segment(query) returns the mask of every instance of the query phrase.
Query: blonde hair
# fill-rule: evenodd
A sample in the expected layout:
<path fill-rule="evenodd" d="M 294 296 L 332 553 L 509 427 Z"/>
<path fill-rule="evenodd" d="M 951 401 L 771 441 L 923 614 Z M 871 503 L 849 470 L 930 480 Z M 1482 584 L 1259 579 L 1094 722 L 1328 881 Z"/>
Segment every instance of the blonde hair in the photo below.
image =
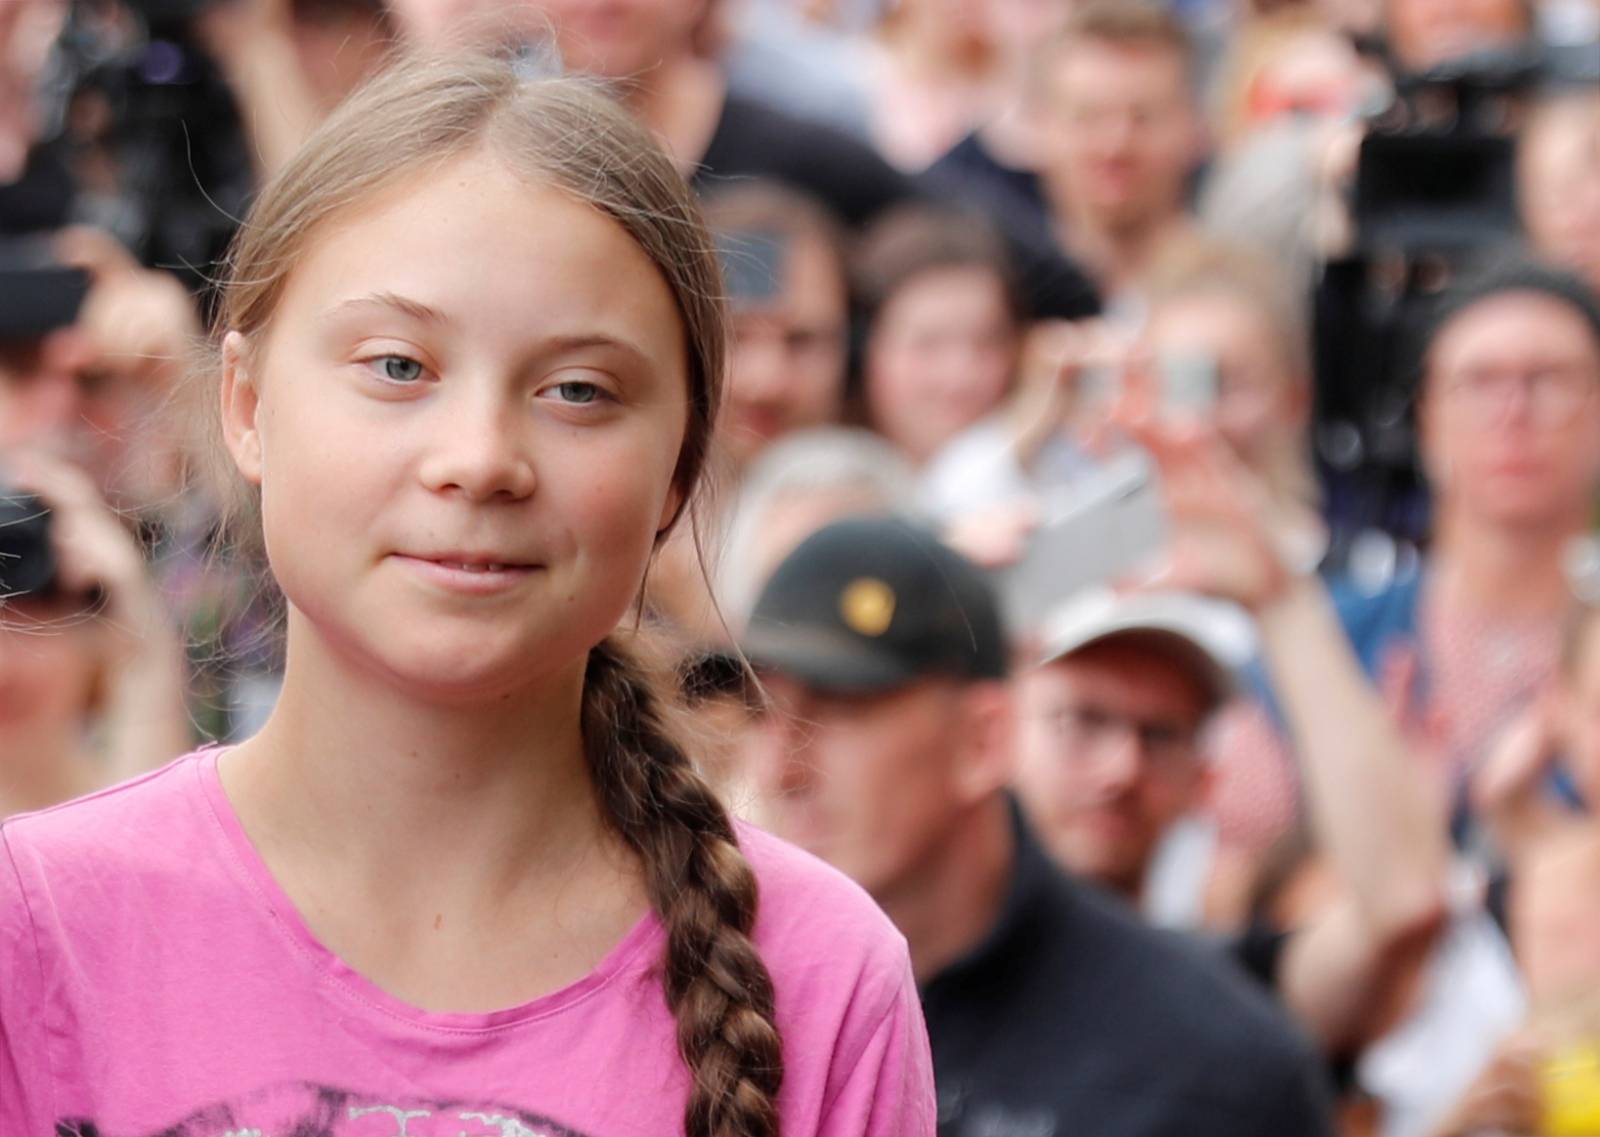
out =
<path fill-rule="evenodd" d="M 1146 298 L 1151 312 L 1165 305 L 1198 297 L 1217 296 L 1239 301 L 1259 316 L 1269 332 L 1272 350 L 1284 367 L 1288 380 L 1305 388 L 1310 386 L 1312 367 L 1308 303 L 1300 298 L 1291 276 L 1271 260 L 1243 246 L 1204 236 L 1174 243 L 1155 263 L 1149 277 Z M 1305 505 L 1317 505 L 1320 494 L 1312 465 L 1309 442 L 1302 432 L 1281 432 L 1275 436 L 1262 473 L 1276 492 Z"/>
<path fill-rule="evenodd" d="M 589 81 L 524 78 L 513 63 L 483 56 L 399 61 L 346 101 L 265 188 L 244 224 L 227 260 L 219 327 L 258 338 L 269 325 L 294 266 L 325 225 L 409 179 L 484 148 L 529 182 L 564 192 L 617 222 L 650 258 L 674 296 L 685 329 L 690 400 L 685 438 L 673 477 L 687 501 L 699 484 L 722 387 L 726 346 L 721 280 L 714 249 L 684 180 L 645 130 Z M 684 1119 L 687 1137 L 778 1137 L 776 1098 L 784 1073 L 771 978 L 752 941 L 758 889 L 728 816 L 667 727 L 668 706 L 632 649 L 614 634 L 589 652 L 581 725 L 587 759 L 606 820 L 641 858 L 647 891 L 667 933 L 662 981 L 692 1085 Z"/>

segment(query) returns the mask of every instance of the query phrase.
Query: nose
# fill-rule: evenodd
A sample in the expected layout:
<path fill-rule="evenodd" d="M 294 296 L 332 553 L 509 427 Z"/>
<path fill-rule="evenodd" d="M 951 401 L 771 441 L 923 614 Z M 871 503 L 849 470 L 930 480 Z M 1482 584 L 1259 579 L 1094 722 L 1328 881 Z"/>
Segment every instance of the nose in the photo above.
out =
<path fill-rule="evenodd" d="M 472 501 L 521 500 L 533 494 L 537 481 L 529 435 L 530 425 L 527 409 L 514 399 L 463 394 L 455 403 L 441 403 L 440 412 L 430 426 L 433 433 L 421 471 L 422 482 L 434 492 L 458 494 Z"/>
<path fill-rule="evenodd" d="M 1093 766 L 1095 778 L 1102 790 L 1108 793 L 1122 793 L 1136 784 L 1143 761 L 1141 742 L 1135 729 L 1125 726 L 1102 739 L 1095 752 Z"/>
<path fill-rule="evenodd" d="M 1500 407 L 1500 423 L 1522 426 L 1528 424 L 1534 417 L 1534 395 L 1533 380 L 1509 382 Z"/>
<path fill-rule="evenodd" d="M 782 343 L 776 336 L 752 335 L 741 339 L 734 352 L 731 391 L 734 397 L 750 402 L 770 403 L 780 399 L 785 386 L 787 359 Z"/>

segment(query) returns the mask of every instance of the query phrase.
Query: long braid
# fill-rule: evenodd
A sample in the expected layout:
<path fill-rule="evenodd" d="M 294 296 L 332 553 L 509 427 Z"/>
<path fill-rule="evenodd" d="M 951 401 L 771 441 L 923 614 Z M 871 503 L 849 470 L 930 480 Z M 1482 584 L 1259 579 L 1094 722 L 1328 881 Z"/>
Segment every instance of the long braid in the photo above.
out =
<path fill-rule="evenodd" d="M 779 1137 L 776 1097 L 784 1074 L 771 978 L 751 938 L 757 905 L 757 879 L 738 847 L 730 817 L 668 731 L 661 703 L 642 668 L 613 636 L 590 652 L 583 705 L 583 734 L 592 774 L 607 818 L 642 858 L 648 895 L 667 932 L 664 980 L 667 1002 L 676 1019 L 679 1050 L 694 1079 L 685 1117 L 685 1137 Z"/>

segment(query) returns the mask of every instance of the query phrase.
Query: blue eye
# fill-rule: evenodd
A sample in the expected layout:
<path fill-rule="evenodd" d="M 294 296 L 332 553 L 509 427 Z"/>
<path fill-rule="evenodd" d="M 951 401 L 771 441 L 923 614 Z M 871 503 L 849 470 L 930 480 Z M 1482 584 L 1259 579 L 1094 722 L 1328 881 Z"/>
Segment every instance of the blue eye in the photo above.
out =
<path fill-rule="evenodd" d="M 587 404 L 593 402 L 600 397 L 600 390 L 596 384 L 580 381 L 568 381 L 556 385 L 553 389 L 558 395 L 562 401 L 575 404 Z"/>
<path fill-rule="evenodd" d="M 385 355 L 371 361 L 381 376 L 394 383 L 409 384 L 418 381 L 423 375 L 423 365 L 414 359 L 399 355 Z"/>

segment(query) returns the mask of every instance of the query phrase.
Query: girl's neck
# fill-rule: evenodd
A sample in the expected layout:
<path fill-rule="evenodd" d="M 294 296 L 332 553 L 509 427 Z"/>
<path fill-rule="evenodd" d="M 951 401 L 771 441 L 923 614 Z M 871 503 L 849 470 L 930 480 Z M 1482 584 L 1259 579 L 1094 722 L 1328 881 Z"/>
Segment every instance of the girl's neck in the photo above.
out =
<path fill-rule="evenodd" d="M 527 689 L 470 706 L 429 702 L 337 657 L 291 617 L 288 665 L 281 699 L 262 732 L 223 759 L 223 780 L 244 824 L 270 864 L 292 873 L 293 865 L 326 865 L 377 903 L 432 904 L 432 893 L 490 906 L 528 888 L 531 865 L 546 879 L 558 877 L 578 859 L 608 842 L 581 743 L 580 718 L 584 669 L 582 660 Z"/>
<path fill-rule="evenodd" d="M 1570 603 L 1570 588 L 1562 561 L 1570 541 L 1584 532 L 1582 519 L 1534 529 L 1493 526 L 1448 510 L 1440 516 L 1437 539 L 1432 556 L 1434 587 L 1441 602 L 1450 610 L 1469 610 L 1488 616 L 1509 619 L 1558 617 Z"/>

